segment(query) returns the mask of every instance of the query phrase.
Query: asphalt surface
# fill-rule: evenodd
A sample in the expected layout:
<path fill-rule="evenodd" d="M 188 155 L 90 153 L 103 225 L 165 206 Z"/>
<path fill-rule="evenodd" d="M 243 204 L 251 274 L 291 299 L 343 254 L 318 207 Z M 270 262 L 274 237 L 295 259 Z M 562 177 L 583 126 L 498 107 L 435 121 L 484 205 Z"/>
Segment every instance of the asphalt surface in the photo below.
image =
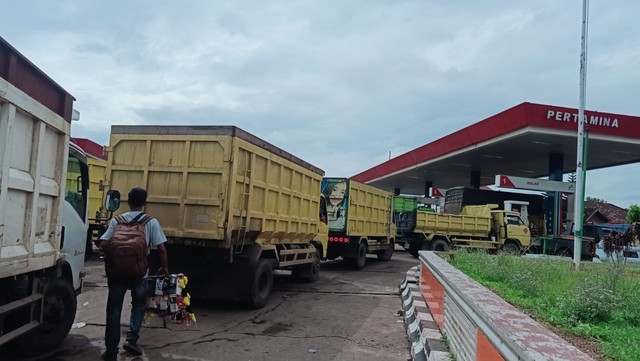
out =
<path fill-rule="evenodd" d="M 276 276 L 273 294 L 268 305 L 258 311 L 237 305 L 194 300 L 193 305 L 198 324 L 188 326 L 167 322 L 166 327 L 157 316 L 143 326 L 139 343 L 146 353 L 141 357 L 133 357 L 121 350 L 118 360 L 174 360 L 196 361 L 219 360 L 286 360 L 405 361 L 411 359 L 402 317 L 397 314 L 402 309 L 398 288 L 407 270 L 419 262 L 398 248 L 391 261 L 383 262 L 370 255 L 364 270 L 354 271 L 343 266 L 340 260 L 322 263 L 320 279 L 314 283 L 295 282 L 284 274 Z M 104 348 L 104 314 L 107 292 L 103 266 L 99 260 L 87 261 L 84 291 L 78 298 L 78 310 L 74 326 L 70 334 L 58 350 L 51 354 L 29 359 L 12 356 L 7 359 L 18 361 L 38 361 L 99 360 Z M 123 342 L 128 325 L 130 305 L 127 294 L 122 321 Z"/>

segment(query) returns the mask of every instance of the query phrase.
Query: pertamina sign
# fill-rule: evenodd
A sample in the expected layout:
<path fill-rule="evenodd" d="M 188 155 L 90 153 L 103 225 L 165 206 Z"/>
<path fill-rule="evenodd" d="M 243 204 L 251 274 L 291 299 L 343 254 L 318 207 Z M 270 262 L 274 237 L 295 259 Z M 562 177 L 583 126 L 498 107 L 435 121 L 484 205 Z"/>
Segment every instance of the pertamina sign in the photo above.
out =
<path fill-rule="evenodd" d="M 606 127 L 615 128 L 619 128 L 619 123 L 617 118 L 612 118 L 601 116 L 593 115 L 589 115 L 585 113 L 585 125 L 590 125 Z M 549 109 L 548 108 L 546 118 L 548 120 L 553 120 L 563 122 L 571 122 L 578 123 L 578 112 L 566 112 Z"/>

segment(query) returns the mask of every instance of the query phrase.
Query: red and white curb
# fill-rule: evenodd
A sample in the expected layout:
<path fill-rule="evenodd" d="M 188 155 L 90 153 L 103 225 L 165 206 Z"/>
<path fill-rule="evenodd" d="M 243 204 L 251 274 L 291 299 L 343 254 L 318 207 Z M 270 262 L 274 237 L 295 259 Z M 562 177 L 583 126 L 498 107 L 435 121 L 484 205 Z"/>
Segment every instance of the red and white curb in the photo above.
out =
<path fill-rule="evenodd" d="M 420 291 L 420 264 L 408 270 L 405 278 L 400 286 L 400 290 L 407 334 L 411 347 L 411 353 L 414 361 L 436 361 L 453 360 L 449 352 L 438 328 Z"/>

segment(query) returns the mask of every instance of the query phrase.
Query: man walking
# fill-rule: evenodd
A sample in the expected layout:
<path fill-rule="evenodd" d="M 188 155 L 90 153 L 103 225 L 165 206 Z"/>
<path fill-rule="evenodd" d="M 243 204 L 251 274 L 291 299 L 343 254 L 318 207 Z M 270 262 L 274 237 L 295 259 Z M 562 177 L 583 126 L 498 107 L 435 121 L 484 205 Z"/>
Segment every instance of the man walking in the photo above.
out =
<path fill-rule="evenodd" d="M 124 297 L 128 289 L 131 291 L 132 307 L 129 330 L 123 348 L 130 354 L 134 356 L 142 355 L 142 350 L 137 344 L 140 330 L 144 315 L 147 296 L 147 283 L 145 277 L 148 270 L 147 257 L 151 246 L 157 249 L 161 266 L 157 274 L 164 275 L 169 274 L 168 270 L 166 249 L 164 244 L 167 240 L 159 223 L 155 218 L 150 217 L 143 213 L 147 198 L 147 192 L 142 188 L 135 187 L 128 194 L 128 203 L 130 211 L 112 219 L 107 230 L 101 237 L 102 242 L 100 248 L 105 257 L 105 265 L 108 281 L 108 297 L 106 311 L 106 321 L 105 340 L 106 350 L 101 356 L 104 361 L 117 361 L 118 347 L 120 339 L 120 323 Z"/>

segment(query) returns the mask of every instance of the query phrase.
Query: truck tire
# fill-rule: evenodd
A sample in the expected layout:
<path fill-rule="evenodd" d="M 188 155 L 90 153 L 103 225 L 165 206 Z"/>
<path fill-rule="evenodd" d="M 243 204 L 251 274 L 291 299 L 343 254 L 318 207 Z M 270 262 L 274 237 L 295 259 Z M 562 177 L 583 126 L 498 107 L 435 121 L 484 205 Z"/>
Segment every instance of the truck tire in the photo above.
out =
<path fill-rule="evenodd" d="M 428 250 L 428 244 L 427 240 L 422 237 L 423 236 L 420 237 L 412 238 L 410 242 L 409 248 L 409 252 L 413 257 L 418 258 L 419 256 L 419 251 L 424 250 Z"/>
<path fill-rule="evenodd" d="M 514 241 L 506 241 L 502 247 L 502 251 L 509 254 L 518 255 L 520 254 L 520 246 Z"/>
<path fill-rule="evenodd" d="M 272 263 L 269 259 L 260 258 L 256 266 L 252 276 L 250 288 L 250 304 L 257 309 L 264 307 L 267 303 L 273 288 L 273 268 Z"/>
<path fill-rule="evenodd" d="M 315 255 L 315 261 L 311 263 L 304 264 L 299 266 L 295 266 L 292 271 L 292 276 L 293 278 L 302 280 L 309 283 L 317 281 L 319 279 L 320 271 L 321 257 L 320 252 L 318 248 L 316 248 Z"/>
<path fill-rule="evenodd" d="M 365 242 L 360 242 L 358 248 L 358 250 L 357 257 L 353 258 L 345 258 L 344 261 L 350 268 L 357 270 L 363 269 L 366 263 L 366 247 L 364 243 Z"/>
<path fill-rule="evenodd" d="M 43 323 L 32 331 L 24 335 L 17 340 L 18 346 L 25 355 L 32 356 L 51 351 L 56 347 L 65 339 L 69 332 L 75 318 L 77 303 L 75 292 L 70 282 L 64 279 L 59 278 L 49 280 L 45 290 L 43 300 L 44 304 L 43 309 Z"/>
<path fill-rule="evenodd" d="M 383 261 L 388 261 L 392 259 L 393 253 L 395 249 L 395 245 L 393 241 L 390 241 L 388 247 L 384 251 L 380 251 L 376 252 L 378 260 Z"/>
<path fill-rule="evenodd" d="M 445 252 L 449 251 L 449 245 L 447 241 L 443 239 L 439 238 L 434 240 L 433 239 L 432 247 L 432 251 L 441 252 Z"/>

